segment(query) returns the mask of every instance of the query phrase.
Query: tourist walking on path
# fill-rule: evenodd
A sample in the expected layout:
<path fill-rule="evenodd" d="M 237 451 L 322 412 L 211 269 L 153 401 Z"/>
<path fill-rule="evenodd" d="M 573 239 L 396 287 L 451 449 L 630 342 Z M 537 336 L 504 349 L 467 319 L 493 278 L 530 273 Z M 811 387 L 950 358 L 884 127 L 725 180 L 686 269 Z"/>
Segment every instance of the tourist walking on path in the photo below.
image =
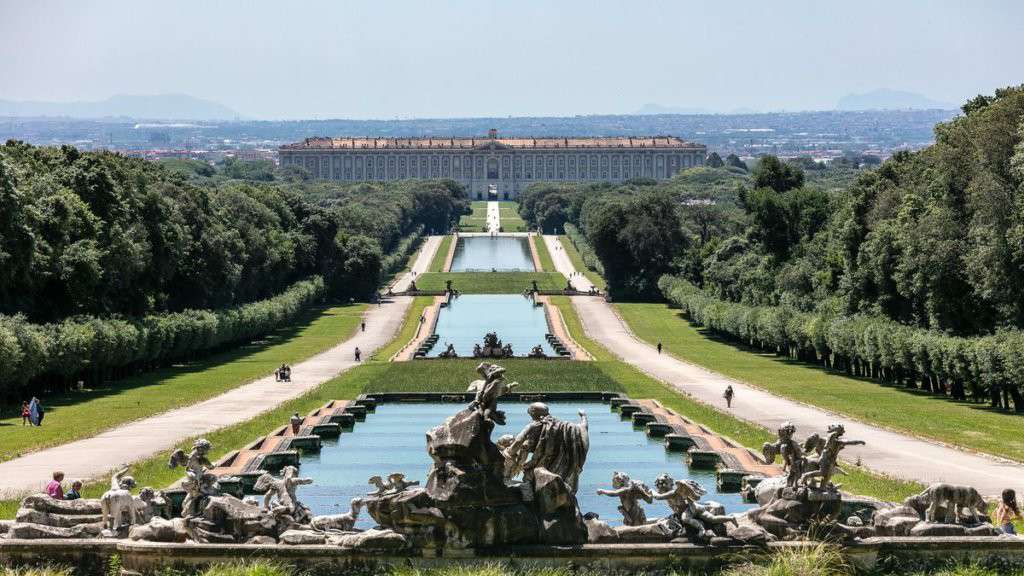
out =
<path fill-rule="evenodd" d="M 726 389 L 723 395 L 725 399 L 727 404 L 727 408 L 731 408 L 731 403 L 733 399 L 734 395 L 734 391 L 731 385 L 727 385 Z"/>
<path fill-rule="evenodd" d="M 30 417 L 31 419 L 31 413 L 28 402 L 23 401 L 21 410 L 22 424 L 23 426 L 31 424 Z"/>
<path fill-rule="evenodd" d="M 64 500 L 76 500 L 81 498 L 81 491 L 83 484 L 80 480 L 76 480 L 72 482 L 70 490 L 64 495 Z"/>
<path fill-rule="evenodd" d="M 657 344 L 657 351 L 659 355 L 662 353 L 663 346 L 661 341 L 659 340 Z"/>
<path fill-rule="evenodd" d="M 354 355 L 355 359 L 357 362 L 361 361 L 361 352 L 360 350 L 357 346 L 354 351 Z"/>
<path fill-rule="evenodd" d="M 52 480 L 46 485 L 46 493 L 52 498 L 63 501 L 64 497 L 63 489 L 61 483 L 64 478 L 64 473 L 60 471 L 55 471 L 52 476 Z"/>
<path fill-rule="evenodd" d="M 1019 520 L 1024 519 L 1021 514 L 1016 499 L 1016 495 L 1014 489 L 1003 489 L 1001 496 L 1001 501 L 995 511 L 995 524 L 1000 527 L 1005 534 L 1015 535 L 1016 531 L 1013 523 L 1013 519 Z"/>
<path fill-rule="evenodd" d="M 364 332 L 365 332 L 366 324 L 365 320 L 364 322 L 363 320 L 361 323 L 361 331 Z"/>

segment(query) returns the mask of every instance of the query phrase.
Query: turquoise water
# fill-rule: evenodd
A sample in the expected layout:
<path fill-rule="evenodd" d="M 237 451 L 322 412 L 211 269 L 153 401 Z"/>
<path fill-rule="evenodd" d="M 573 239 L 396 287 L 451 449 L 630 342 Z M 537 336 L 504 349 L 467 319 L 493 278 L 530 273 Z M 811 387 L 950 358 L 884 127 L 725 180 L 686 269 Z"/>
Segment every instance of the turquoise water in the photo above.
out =
<path fill-rule="evenodd" d="M 313 478 L 314 484 L 300 487 L 298 497 L 317 514 L 347 513 L 350 500 L 373 490 L 366 482 L 371 476 L 402 472 L 410 480 L 424 481 L 431 465 L 425 446 L 425 432 L 464 407 L 453 403 L 383 403 L 350 433 L 345 433 L 336 441 L 325 440 L 321 453 L 302 455 L 301 476 Z M 738 494 L 716 494 L 714 472 L 687 470 L 683 453 L 666 451 L 660 439 L 651 439 L 600 402 L 579 401 L 549 403 L 553 416 L 576 422 L 578 409 L 585 409 L 589 418 L 590 450 L 581 478 L 577 496 L 583 512 L 594 512 L 613 525 L 621 525 L 621 515 L 617 512 L 618 499 L 595 495 L 598 488 L 611 489 L 612 471 L 625 471 L 635 480 L 641 480 L 653 488 L 654 479 L 662 473 L 668 473 L 677 479 L 688 478 L 698 481 L 708 492 L 705 499 L 721 502 L 728 512 L 738 512 L 754 507 L 743 502 Z M 502 434 L 517 434 L 529 421 L 526 411 L 527 403 L 502 402 L 499 407 L 507 413 L 507 424 L 496 428 L 492 436 L 495 440 Z M 649 519 L 666 515 L 670 512 L 662 501 L 644 507 Z M 364 510 L 356 524 L 358 528 L 372 528 L 373 521 Z"/>
<path fill-rule="evenodd" d="M 526 356 L 535 345 L 540 344 L 547 355 L 556 355 L 544 336 L 549 332 L 544 307 L 534 306 L 533 301 L 521 295 L 463 295 L 453 299 L 451 305 L 440 309 L 435 331 L 440 337 L 431 354 L 436 356 L 444 351 L 450 343 L 454 345 L 457 353 L 462 357 L 471 356 L 474 344 L 481 343 L 488 332 L 496 332 L 499 339 L 512 345 L 515 356 Z"/>
<path fill-rule="evenodd" d="M 460 236 L 457 241 L 450 271 L 455 272 L 482 271 L 525 271 L 532 272 L 536 270 L 533 261 L 528 237 L 492 236 Z"/>

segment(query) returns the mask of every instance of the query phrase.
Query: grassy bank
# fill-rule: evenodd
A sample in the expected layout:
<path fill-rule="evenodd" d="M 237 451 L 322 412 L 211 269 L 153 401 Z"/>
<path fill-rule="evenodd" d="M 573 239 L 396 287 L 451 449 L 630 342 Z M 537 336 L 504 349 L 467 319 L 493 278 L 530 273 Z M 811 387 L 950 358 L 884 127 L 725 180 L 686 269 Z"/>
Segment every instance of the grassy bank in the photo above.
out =
<path fill-rule="evenodd" d="M 549 251 L 543 237 L 538 235 L 539 236 L 531 236 L 530 240 L 533 242 L 536 248 L 543 272 L 555 272 L 557 271 Z"/>
<path fill-rule="evenodd" d="M 529 229 L 526 223 L 519 215 L 518 210 L 518 203 L 511 201 L 501 201 L 499 205 L 500 223 L 501 227 L 504 232 L 525 232 Z"/>
<path fill-rule="evenodd" d="M 615 306 L 637 336 L 652 344 L 661 340 L 667 352 L 677 357 L 784 397 L 814 405 L 863 421 L 978 451 L 1024 461 L 1024 437 L 1020 433 L 1024 417 L 990 409 L 985 405 L 955 401 L 900 387 L 882 385 L 875 381 L 862 380 L 813 365 L 739 346 L 734 343 L 717 339 L 705 330 L 692 324 L 665 304 L 645 304 L 623 303 Z"/>
<path fill-rule="evenodd" d="M 680 393 L 669 386 L 648 376 L 632 366 L 617 360 L 615 356 L 601 345 L 585 336 L 580 320 L 568 297 L 556 296 L 551 299 L 559 308 L 568 328 L 574 339 L 594 356 L 597 365 L 601 365 L 607 374 L 618 381 L 629 396 L 636 398 L 648 398 L 657 400 L 666 406 L 697 421 L 719 434 L 730 438 L 745 446 L 759 450 L 762 443 L 776 439 L 772 432 L 756 424 L 735 417 Z M 844 489 L 850 492 L 895 501 L 921 491 L 925 486 L 915 482 L 909 482 L 871 473 L 855 466 L 846 466 L 848 476 L 843 478 Z"/>
<path fill-rule="evenodd" d="M 574 362 L 566 360 L 533 360 L 521 358 L 500 360 L 501 365 L 507 369 L 508 379 L 519 382 L 517 391 L 526 392 L 557 391 L 624 391 L 623 387 L 611 372 L 593 362 Z M 470 358 L 446 360 L 420 360 L 409 362 L 391 362 L 382 374 L 364 388 L 362 392 L 464 392 L 470 382 L 480 378 L 475 369 L 481 360 Z"/>
<path fill-rule="evenodd" d="M 588 280 L 597 288 L 603 289 L 606 283 L 601 275 L 587 267 L 578 251 L 568 236 L 560 234 L 559 239 L 564 251 L 571 261 L 576 271 L 581 271 Z"/>
<path fill-rule="evenodd" d="M 441 240 L 428 268 L 428 272 L 443 272 L 445 267 L 448 253 L 454 240 L 454 235 L 445 235 Z"/>
<path fill-rule="evenodd" d="M 458 226 L 459 232 L 482 232 L 486 231 L 487 201 L 473 201 L 471 205 L 472 213 L 468 215 L 461 216 Z"/>
<path fill-rule="evenodd" d="M 294 364 L 325 350 L 352 335 L 357 328 L 366 304 L 313 309 L 293 326 L 277 330 L 261 340 L 193 362 L 151 372 L 113 382 L 102 388 L 92 389 L 41 398 L 47 411 L 42 427 L 22 426 L 20 415 L 9 413 L 0 422 L 0 461 L 6 461 L 28 452 L 91 436 L 124 423 L 202 401 L 268 374 L 283 363 Z"/>
<path fill-rule="evenodd" d="M 565 277 L 556 272 L 462 272 L 458 273 L 426 273 L 417 277 L 417 287 L 422 290 L 444 290 L 448 279 L 453 280 L 453 288 L 465 294 L 496 294 L 500 293 L 517 294 L 529 289 L 535 279 L 540 290 L 559 290 L 565 287 Z"/>

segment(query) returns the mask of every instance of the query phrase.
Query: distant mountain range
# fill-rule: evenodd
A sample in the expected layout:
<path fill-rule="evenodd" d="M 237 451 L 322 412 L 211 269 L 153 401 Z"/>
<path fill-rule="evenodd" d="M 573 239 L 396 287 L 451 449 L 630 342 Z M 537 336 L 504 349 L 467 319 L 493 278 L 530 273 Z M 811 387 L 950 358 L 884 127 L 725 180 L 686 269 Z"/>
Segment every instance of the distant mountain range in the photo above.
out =
<path fill-rule="evenodd" d="M 936 101 L 918 93 L 885 89 L 879 89 L 864 93 L 847 95 L 839 99 L 835 109 L 849 111 L 876 110 L 904 110 L 917 109 L 921 110 L 936 109 L 948 110 L 958 108 L 958 106 L 945 102 Z"/>
<path fill-rule="evenodd" d="M 0 100 L 0 116 L 29 117 L 115 118 L 124 117 L 135 119 L 170 120 L 230 120 L 239 119 L 239 114 L 233 110 L 216 102 L 193 97 L 183 94 L 162 94 L 160 95 L 116 95 L 102 101 L 84 102 L 49 102 Z"/>
<path fill-rule="evenodd" d="M 713 114 L 715 111 L 705 108 L 697 107 L 685 107 L 665 106 L 654 103 L 648 103 L 641 107 L 635 114 L 640 115 L 682 114 L 689 115 Z"/>

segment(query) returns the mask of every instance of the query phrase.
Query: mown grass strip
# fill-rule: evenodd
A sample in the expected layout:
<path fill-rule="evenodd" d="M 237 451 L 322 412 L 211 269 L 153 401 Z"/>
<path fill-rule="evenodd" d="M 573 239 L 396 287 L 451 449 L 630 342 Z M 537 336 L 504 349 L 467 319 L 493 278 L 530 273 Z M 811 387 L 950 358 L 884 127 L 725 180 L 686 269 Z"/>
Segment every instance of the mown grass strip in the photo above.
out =
<path fill-rule="evenodd" d="M 441 240 L 428 269 L 429 272 L 443 272 L 447 259 L 448 252 L 450 251 L 451 244 L 454 240 L 454 235 L 445 235 Z M 419 279 L 417 278 L 417 284 L 419 284 Z"/>
<path fill-rule="evenodd" d="M 379 349 L 371 356 L 370 360 L 388 361 L 391 357 L 405 346 L 415 335 L 419 324 L 419 320 L 425 309 L 432 304 L 434 300 L 434 296 L 416 296 L 407 310 L 403 322 L 402 326 L 394 339 L 387 345 Z"/>
<path fill-rule="evenodd" d="M 473 201 L 471 205 L 472 213 L 468 215 L 461 216 L 458 227 L 459 231 L 464 232 L 482 232 L 486 230 L 487 201 Z"/>
<path fill-rule="evenodd" d="M 524 232 L 528 230 L 528 226 L 518 213 L 518 202 L 510 201 L 503 201 L 499 203 L 499 209 L 500 223 L 501 227 L 504 232 Z"/>
<path fill-rule="evenodd" d="M 295 325 L 274 331 L 263 339 L 189 363 L 158 370 L 112 382 L 104 387 L 41 397 L 47 412 L 42 427 L 22 426 L 20 415 L 10 414 L 0 422 L 0 461 L 10 460 L 28 452 L 92 436 L 124 423 L 202 401 L 271 373 L 283 363 L 294 364 L 330 348 L 354 333 L 366 308 L 366 303 L 309 310 Z"/>
<path fill-rule="evenodd" d="M 623 303 L 616 305 L 621 315 L 638 337 L 653 344 L 661 340 L 667 352 L 679 358 L 787 398 L 813 405 L 866 422 L 982 452 L 1024 461 L 1024 437 L 1021 433 L 1024 418 L 1019 415 L 989 409 L 987 405 L 956 401 L 903 387 L 883 385 L 875 381 L 855 378 L 814 365 L 740 346 L 734 343 L 717 339 L 705 329 L 692 324 L 676 310 L 664 304 Z"/>
<path fill-rule="evenodd" d="M 597 288 L 601 289 L 607 284 L 602 276 L 595 271 L 587 267 L 577 249 L 568 236 L 560 234 L 559 239 L 564 251 L 572 263 L 576 271 L 582 272 L 587 279 Z"/>
<path fill-rule="evenodd" d="M 458 273 L 426 273 L 419 276 L 416 281 L 418 289 L 434 291 L 444 290 L 446 286 L 446 280 L 452 280 L 453 288 L 464 294 L 517 294 L 532 288 L 532 282 L 536 280 L 539 290 L 562 290 L 565 286 L 565 277 L 558 272 L 460 272 Z"/>
<path fill-rule="evenodd" d="M 542 236 L 536 235 L 530 238 L 536 248 L 543 272 L 555 272 L 557 271 L 550 253 Z"/>

